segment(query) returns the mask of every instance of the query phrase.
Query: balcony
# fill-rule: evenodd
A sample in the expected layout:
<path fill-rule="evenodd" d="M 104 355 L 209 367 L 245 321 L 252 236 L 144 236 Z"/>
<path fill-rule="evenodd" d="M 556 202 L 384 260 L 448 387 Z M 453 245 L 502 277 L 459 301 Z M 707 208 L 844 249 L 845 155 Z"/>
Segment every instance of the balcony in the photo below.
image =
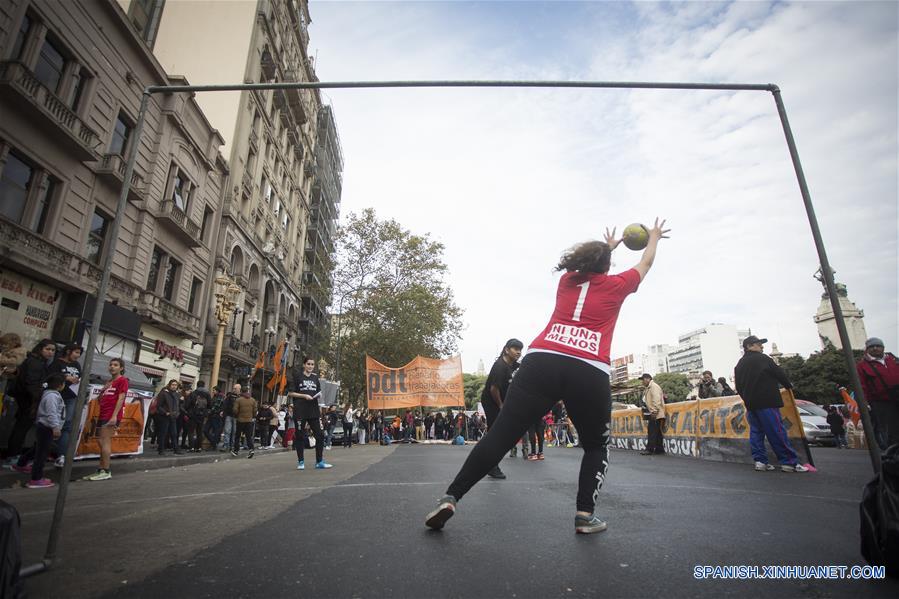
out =
<path fill-rule="evenodd" d="M 267 45 L 263 50 L 260 63 L 263 81 L 267 82 L 275 80 L 277 69 L 276 62 L 270 49 Z"/>
<path fill-rule="evenodd" d="M 286 102 L 297 121 L 300 125 L 305 124 L 308 120 L 308 115 L 306 112 L 306 106 L 303 100 L 303 95 L 307 90 L 294 88 L 285 90 Z M 293 82 L 301 82 L 300 72 L 292 69 L 286 73 L 287 80 Z"/>
<path fill-rule="evenodd" d="M 255 362 L 258 356 L 260 350 L 258 346 L 242 340 L 236 336 L 229 335 L 227 344 L 223 345 L 223 349 L 228 353 L 237 354 L 233 357 L 250 362 Z"/>
<path fill-rule="evenodd" d="M 252 198 L 254 191 L 253 174 L 249 169 L 245 169 L 242 179 L 242 187 L 244 195 L 249 198 Z"/>
<path fill-rule="evenodd" d="M 48 89 L 21 63 L 12 61 L 2 61 L 0 65 L 0 94 L 11 103 L 19 106 L 32 119 L 54 137 L 54 142 L 72 152 L 74 157 L 82 161 L 94 161 L 98 159 L 96 148 L 101 144 L 97 134 L 92 130 L 54 94 Z M 60 130 L 64 135 L 59 135 Z"/>
<path fill-rule="evenodd" d="M 258 151 L 258 134 L 255 129 L 251 129 L 249 135 L 249 143 L 252 148 L 256 151 Z"/>
<path fill-rule="evenodd" d="M 159 327 L 177 335 L 198 338 L 200 332 L 199 327 L 199 318 L 180 308 L 159 296 L 148 291 L 143 291 L 136 302 L 136 311 L 143 318 Z"/>
<path fill-rule="evenodd" d="M 169 199 L 162 202 L 160 208 L 156 214 L 157 221 L 190 248 L 200 247 L 201 243 L 200 234 L 200 226 L 188 218 L 185 212 L 176 206 L 173 200 Z"/>
<path fill-rule="evenodd" d="M 99 165 L 95 170 L 99 178 L 100 178 L 118 189 L 123 185 L 125 172 L 127 164 L 125 158 L 117 154 L 105 154 L 102 158 Z M 131 182 L 129 189 L 129 198 L 133 201 L 140 201 L 144 199 L 145 188 L 143 178 L 135 169 L 132 173 Z"/>

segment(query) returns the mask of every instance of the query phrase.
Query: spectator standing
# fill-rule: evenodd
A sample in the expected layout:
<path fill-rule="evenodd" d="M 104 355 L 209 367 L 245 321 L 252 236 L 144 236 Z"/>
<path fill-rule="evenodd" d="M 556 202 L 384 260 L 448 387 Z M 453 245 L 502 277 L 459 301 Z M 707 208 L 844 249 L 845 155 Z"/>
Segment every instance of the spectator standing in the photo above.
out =
<path fill-rule="evenodd" d="M 720 384 L 715 380 L 711 371 L 706 370 L 702 373 L 702 377 L 699 384 L 698 394 L 700 399 L 722 396 L 723 390 Z"/>
<path fill-rule="evenodd" d="M 642 399 L 643 403 L 649 411 L 649 417 L 647 422 L 648 434 L 646 449 L 640 454 L 644 455 L 665 454 L 662 429 L 666 418 L 663 390 L 653 379 L 649 373 L 644 373 L 641 378 L 644 389 Z"/>
<path fill-rule="evenodd" d="M 239 384 L 234 384 L 231 391 L 225 397 L 223 404 L 223 434 L 221 451 L 227 451 L 233 444 L 233 439 L 236 427 L 236 422 L 233 411 L 235 403 L 242 393 L 242 386 Z"/>
<path fill-rule="evenodd" d="M 837 441 L 837 445 L 839 449 L 848 448 L 848 443 L 844 418 L 843 417 L 834 406 L 830 405 L 827 408 L 827 414 L 826 422 L 830 425 L 831 431 Z"/>
<path fill-rule="evenodd" d="M 210 451 L 216 450 L 220 441 L 223 422 L 224 397 L 218 387 L 214 387 L 212 391 L 212 402 L 204 429 L 204 435 L 207 439 L 210 445 Z"/>
<path fill-rule="evenodd" d="M 53 358 L 56 350 L 56 344 L 50 339 L 42 339 L 35 346 L 22 363 L 17 368 L 17 373 L 9 394 L 14 398 L 16 407 L 14 423 L 3 456 L 13 463 L 17 461 L 26 437 L 28 433 L 35 424 L 36 412 L 43 393 L 43 386 L 48 373 L 48 365 Z"/>
<path fill-rule="evenodd" d="M 330 405 L 325 415 L 325 427 L 324 431 L 325 439 L 325 445 L 324 449 L 331 450 L 333 439 L 333 433 L 336 428 L 339 417 L 337 410 L 336 405 Z"/>
<path fill-rule="evenodd" d="M 857 365 L 857 370 L 865 397 L 869 405 L 875 430 L 875 438 L 882 451 L 899 441 L 899 362 L 894 354 L 886 353 L 884 343 L 880 338 L 872 337 L 866 341 L 865 353 Z"/>
<path fill-rule="evenodd" d="M 176 434 L 177 427 L 176 423 L 180 416 L 181 409 L 181 395 L 179 391 L 179 380 L 171 379 L 165 388 L 161 390 L 157 397 L 156 421 L 157 435 L 157 451 L 160 456 L 165 452 L 167 444 L 170 443 L 174 452 L 177 456 L 182 453 L 178 445 Z"/>
<path fill-rule="evenodd" d="M 258 411 L 256 417 L 256 427 L 259 433 L 260 448 L 264 450 L 269 448 L 270 432 L 270 424 L 274 414 L 269 403 L 265 403 Z"/>
<path fill-rule="evenodd" d="M 342 424 L 344 433 L 343 446 L 346 448 L 352 448 L 352 436 L 354 425 L 354 411 L 351 405 L 348 403 L 345 407 L 342 418 Z"/>
<path fill-rule="evenodd" d="M 296 369 L 291 373 L 290 391 L 287 397 L 292 399 L 297 432 L 294 439 L 294 447 L 296 451 L 298 461 L 297 470 L 305 470 L 304 455 L 304 448 L 306 441 L 306 424 L 312 429 L 315 441 L 316 469 L 325 469 L 332 468 L 331 464 L 325 462 L 323 458 L 324 440 L 319 402 L 321 395 L 321 385 L 319 377 L 314 371 L 316 362 L 310 357 L 304 357 L 302 370 Z"/>
<path fill-rule="evenodd" d="M 807 472 L 808 468 L 798 462 L 798 456 L 794 449 L 784 428 L 780 412 L 783 402 L 778 383 L 789 389 L 793 388 L 785 372 L 768 356 L 763 353 L 763 345 L 768 341 L 752 335 L 743 340 L 744 355 L 737 364 L 735 370 L 735 379 L 736 391 L 741 397 L 747 409 L 747 417 L 750 427 L 750 446 L 757 471 L 768 471 L 775 470 L 774 466 L 768 463 L 768 455 L 764 445 L 766 437 L 780 460 L 782 472 Z"/>
<path fill-rule="evenodd" d="M 53 487 L 54 483 L 43 476 L 44 467 L 54 439 L 59 439 L 64 421 L 65 404 L 60 392 L 66 385 L 65 376 L 61 373 L 53 373 L 48 376 L 45 389 L 37 410 L 36 421 L 36 433 L 31 472 L 31 479 L 25 486 L 29 488 L 44 488 Z"/>
<path fill-rule="evenodd" d="M 56 437 L 57 455 L 55 466 L 60 469 L 64 466 L 66 449 L 71 434 L 71 430 L 79 386 L 81 381 L 82 371 L 78 361 L 82 355 L 83 349 L 80 345 L 73 343 L 66 345 L 61 356 L 52 362 L 48 370 L 48 374 L 61 373 L 65 380 L 65 384 L 60 393 L 64 403 L 65 420 L 62 427 L 60 436 Z"/>
<path fill-rule="evenodd" d="M 100 449 L 99 469 L 94 474 L 84 477 L 84 480 L 93 481 L 107 480 L 111 478 L 110 465 L 112 439 L 119 424 L 124 417 L 124 406 L 129 386 L 129 380 L 124 376 L 125 372 L 124 362 L 118 358 L 112 358 L 109 363 L 108 370 L 111 377 L 109 382 L 101 389 L 99 397 L 99 418 L 97 424 L 97 432 Z"/>
<path fill-rule="evenodd" d="M 719 377 L 718 382 L 722 390 L 721 396 L 733 396 L 737 394 L 729 385 L 725 377 Z"/>
<path fill-rule="evenodd" d="M 211 392 L 207 389 L 204 381 L 199 381 L 197 387 L 188 397 L 186 406 L 189 446 L 189 451 L 194 452 L 201 452 L 204 425 L 211 408 L 212 402 L 212 397 Z"/>
<path fill-rule="evenodd" d="M 239 454 L 241 437 L 242 435 L 249 450 L 248 459 L 254 457 L 254 445 L 253 441 L 254 433 L 254 424 L 257 408 L 257 403 L 249 392 L 243 392 L 240 396 L 234 403 L 233 412 L 236 422 L 236 427 L 231 452 L 236 458 Z"/>

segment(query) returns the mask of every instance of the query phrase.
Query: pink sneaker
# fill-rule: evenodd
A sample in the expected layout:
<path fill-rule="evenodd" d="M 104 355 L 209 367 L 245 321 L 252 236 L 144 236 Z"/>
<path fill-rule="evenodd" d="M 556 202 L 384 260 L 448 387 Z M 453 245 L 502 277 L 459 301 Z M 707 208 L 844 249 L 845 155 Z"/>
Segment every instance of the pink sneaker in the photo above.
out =
<path fill-rule="evenodd" d="M 27 488 L 47 488 L 56 486 L 50 479 L 44 478 L 42 479 L 29 481 L 26 485 Z"/>
<path fill-rule="evenodd" d="M 32 464 L 29 463 L 24 466 L 18 466 L 17 464 L 13 464 L 11 467 L 13 471 L 21 473 L 25 473 L 30 474 L 32 470 Z"/>

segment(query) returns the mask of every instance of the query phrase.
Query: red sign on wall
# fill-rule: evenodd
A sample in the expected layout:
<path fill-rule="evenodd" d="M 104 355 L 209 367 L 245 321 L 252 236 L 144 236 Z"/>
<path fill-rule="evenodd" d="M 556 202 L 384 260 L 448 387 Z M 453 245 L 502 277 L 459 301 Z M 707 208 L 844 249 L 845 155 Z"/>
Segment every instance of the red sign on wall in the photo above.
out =
<path fill-rule="evenodd" d="M 158 339 L 155 344 L 155 352 L 161 357 L 167 357 L 173 360 L 184 362 L 184 351 L 176 346 L 170 345 Z"/>

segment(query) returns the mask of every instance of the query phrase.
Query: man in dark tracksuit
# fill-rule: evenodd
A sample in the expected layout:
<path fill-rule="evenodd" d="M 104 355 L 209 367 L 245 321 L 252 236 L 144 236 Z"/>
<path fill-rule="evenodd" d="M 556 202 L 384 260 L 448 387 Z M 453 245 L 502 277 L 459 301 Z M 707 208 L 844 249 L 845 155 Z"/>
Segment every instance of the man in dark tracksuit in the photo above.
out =
<path fill-rule="evenodd" d="M 485 413 L 488 429 L 492 426 L 498 416 L 512 377 L 519 364 L 518 359 L 523 348 L 522 342 L 514 338 L 507 341 L 502 352 L 493 365 L 487 378 L 481 397 L 481 403 Z M 486 474 L 492 478 L 506 479 L 498 464 Z"/>
<path fill-rule="evenodd" d="M 746 405 L 747 417 L 750 427 L 750 446 L 755 463 L 755 469 L 759 471 L 768 471 L 776 469 L 769 463 L 764 441 L 766 437 L 776 454 L 784 472 L 805 472 L 809 470 L 798 462 L 798 456 L 793 448 L 784 428 L 779 409 L 783 404 L 778 383 L 790 390 L 792 386 L 785 373 L 771 358 L 763 353 L 763 344 L 768 341 L 752 335 L 743 340 L 744 355 L 737 364 L 735 370 L 735 382 L 736 390 Z"/>

